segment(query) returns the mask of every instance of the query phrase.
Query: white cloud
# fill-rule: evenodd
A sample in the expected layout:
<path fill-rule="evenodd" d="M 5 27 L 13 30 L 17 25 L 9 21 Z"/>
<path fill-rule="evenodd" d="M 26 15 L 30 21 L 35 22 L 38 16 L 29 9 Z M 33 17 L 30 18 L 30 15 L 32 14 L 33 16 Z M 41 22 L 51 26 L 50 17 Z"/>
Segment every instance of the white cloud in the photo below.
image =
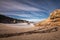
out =
<path fill-rule="evenodd" d="M 3 13 L 0 13 L 0 14 L 5 15 L 10 15 L 15 16 L 26 17 L 35 17 L 30 14 L 23 14 L 21 13 L 22 14 L 17 13 L 19 14 L 15 13 L 10 13 L 12 12 L 8 13 L 9 12 L 5 13 L 1 12 Z"/>
<path fill-rule="evenodd" d="M 8 9 L 6 10 L 20 10 L 31 11 L 42 11 L 40 9 L 30 6 L 29 6 L 25 4 L 13 1 L 2 1 L 1 4 L 2 7 L 7 9 L 4 9 L 4 10 Z"/>
<path fill-rule="evenodd" d="M 43 15 L 39 15 L 41 14 L 36 12 L 30 12 L 34 14 L 33 15 L 37 16 L 41 16 Z"/>
<path fill-rule="evenodd" d="M 45 20 L 46 19 L 23 19 L 25 20 L 35 22 L 37 22 Z"/>

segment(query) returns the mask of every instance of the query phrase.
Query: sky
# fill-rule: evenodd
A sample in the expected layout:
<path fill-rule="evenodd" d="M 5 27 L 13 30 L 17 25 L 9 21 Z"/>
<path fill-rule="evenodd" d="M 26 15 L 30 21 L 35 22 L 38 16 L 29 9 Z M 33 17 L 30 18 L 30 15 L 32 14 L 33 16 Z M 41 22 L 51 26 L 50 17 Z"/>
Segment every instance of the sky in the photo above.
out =
<path fill-rule="evenodd" d="M 51 12 L 56 9 L 60 9 L 60 0 L 0 0 L 0 14 L 10 17 L 18 19 L 21 19 L 31 21 L 35 21 L 33 22 L 37 21 L 40 21 L 45 19 L 48 18 Z"/>

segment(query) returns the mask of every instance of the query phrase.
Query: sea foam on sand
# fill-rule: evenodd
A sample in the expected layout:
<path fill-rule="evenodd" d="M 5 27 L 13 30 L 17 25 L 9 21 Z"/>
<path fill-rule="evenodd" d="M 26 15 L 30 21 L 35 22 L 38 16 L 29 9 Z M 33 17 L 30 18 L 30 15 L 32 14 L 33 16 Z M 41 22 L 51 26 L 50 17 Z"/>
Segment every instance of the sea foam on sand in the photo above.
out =
<path fill-rule="evenodd" d="M 9 27 L 13 27 L 20 28 L 27 28 L 34 27 L 34 24 L 33 23 L 27 24 L 29 23 L 19 23 L 15 24 L 3 24 Z"/>

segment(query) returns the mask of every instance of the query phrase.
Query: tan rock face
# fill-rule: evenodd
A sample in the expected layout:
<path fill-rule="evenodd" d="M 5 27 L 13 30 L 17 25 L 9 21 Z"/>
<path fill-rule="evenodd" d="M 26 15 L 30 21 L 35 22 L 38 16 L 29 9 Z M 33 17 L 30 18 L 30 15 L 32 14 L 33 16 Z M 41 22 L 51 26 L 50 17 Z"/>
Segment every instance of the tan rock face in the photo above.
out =
<path fill-rule="evenodd" d="M 58 9 L 54 11 L 50 14 L 50 19 L 59 18 L 60 18 L 60 10 Z"/>
<path fill-rule="evenodd" d="M 60 9 L 57 9 L 52 12 L 51 13 L 49 17 L 45 20 L 34 25 L 37 27 L 46 26 L 60 26 Z"/>

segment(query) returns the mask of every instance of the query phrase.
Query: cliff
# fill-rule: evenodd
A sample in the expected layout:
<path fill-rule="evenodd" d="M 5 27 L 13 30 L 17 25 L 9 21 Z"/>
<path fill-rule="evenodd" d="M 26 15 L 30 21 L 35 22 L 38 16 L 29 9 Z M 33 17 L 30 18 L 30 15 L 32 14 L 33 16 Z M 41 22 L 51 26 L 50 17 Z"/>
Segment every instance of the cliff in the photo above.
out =
<path fill-rule="evenodd" d="M 58 9 L 54 10 L 53 12 L 51 12 L 49 17 L 45 20 L 35 24 L 35 27 L 53 27 L 60 26 L 60 9 Z"/>

